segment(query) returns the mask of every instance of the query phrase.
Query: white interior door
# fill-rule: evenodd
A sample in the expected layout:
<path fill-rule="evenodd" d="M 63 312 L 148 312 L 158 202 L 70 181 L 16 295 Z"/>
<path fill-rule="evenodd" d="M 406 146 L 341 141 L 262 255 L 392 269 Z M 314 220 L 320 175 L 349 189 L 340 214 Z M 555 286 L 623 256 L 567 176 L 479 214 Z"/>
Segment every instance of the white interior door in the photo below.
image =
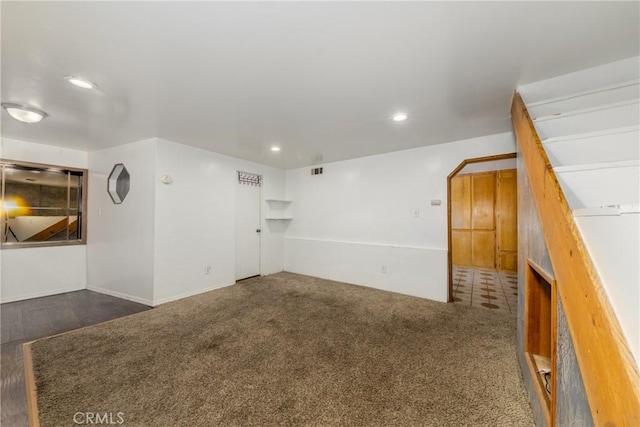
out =
<path fill-rule="evenodd" d="M 260 274 L 260 234 L 261 230 L 260 215 L 260 206 L 261 188 L 257 185 L 248 184 L 237 182 L 236 188 L 236 281 L 249 277 L 255 276 Z"/>

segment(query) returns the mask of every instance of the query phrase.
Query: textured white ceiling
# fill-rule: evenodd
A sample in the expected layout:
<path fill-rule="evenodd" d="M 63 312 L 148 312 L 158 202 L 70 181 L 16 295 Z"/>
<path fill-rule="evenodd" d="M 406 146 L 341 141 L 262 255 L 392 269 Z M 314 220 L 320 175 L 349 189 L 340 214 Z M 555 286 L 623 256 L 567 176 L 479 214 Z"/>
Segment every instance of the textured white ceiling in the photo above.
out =
<path fill-rule="evenodd" d="M 501 132 L 510 131 L 509 106 L 515 86 L 639 54 L 639 2 L 463 2 L 1 2 L 2 65 L 2 102 L 31 103 L 51 115 L 39 124 L 25 125 L 13 120 L 2 110 L 2 136 L 86 150 L 105 148 L 155 136 L 278 167 L 289 168 L 363 156 Z M 62 77 L 70 75 L 84 76 L 97 84 L 101 90 L 92 92 L 70 86 Z M 392 123 L 389 116 L 403 110 L 411 117 L 404 123 Z M 283 147 L 278 154 L 268 150 L 273 143 Z"/>

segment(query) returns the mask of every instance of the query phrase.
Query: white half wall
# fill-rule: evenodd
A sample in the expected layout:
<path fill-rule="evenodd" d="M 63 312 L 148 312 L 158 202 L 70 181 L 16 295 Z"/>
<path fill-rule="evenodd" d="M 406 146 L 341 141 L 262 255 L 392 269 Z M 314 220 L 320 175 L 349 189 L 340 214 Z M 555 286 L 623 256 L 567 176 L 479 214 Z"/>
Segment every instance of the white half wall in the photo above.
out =
<path fill-rule="evenodd" d="M 84 289 L 87 283 L 87 251 L 85 245 L 5 249 L 0 251 L 0 299 L 2 303 Z M 21 161 L 79 168 L 88 168 L 88 157 L 86 152 L 7 138 L 0 138 L 0 158 Z"/>
<path fill-rule="evenodd" d="M 418 296 L 446 302 L 447 294 L 447 176 L 465 159 L 515 152 L 515 140 L 511 132 L 500 134 L 327 164 L 323 165 L 324 174 L 311 176 L 309 167 L 286 171 L 286 198 L 292 201 L 292 220 L 285 237 L 285 270 Z M 441 200 L 441 205 L 431 205 L 431 200 Z"/>
<path fill-rule="evenodd" d="M 4 303 L 74 291 L 86 288 L 86 259 L 87 251 L 84 245 L 10 249 L 2 249 L 2 287 L 1 302 Z"/>
<path fill-rule="evenodd" d="M 89 181 L 87 250 L 88 280 L 88 289 L 118 297 L 149 305 L 153 305 L 154 219 L 156 139 L 150 139 L 103 150 L 89 152 Z M 130 190 L 122 204 L 117 205 L 113 203 L 107 191 L 107 180 L 113 166 L 118 163 L 123 163 L 130 175 Z"/>
<path fill-rule="evenodd" d="M 155 182 L 155 240 L 154 305 L 178 299 L 235 283 L 235 191 L 237 187 L 237 170 L 263 175 L 262 198 L 263 213 L 265 208 L 265 199 L 281 199 L 284 195 L 284 171 L 173 142 L 159 139 L 157 143 L 157 157 Z M 284 229 L 274 224 L 268 224 L 263 218 L 261 238 L 261 275 L 272 274 L 283 270 L 283 245 Z M 162 184 L 159 178 L 163 175 L 169 175 L 173 178 L 171 184 Z M 211 266 L 211 274 L 205 274 L 206 266 Z"/>
<path fill-rule="evenodd" d="M 378 289 L 440 301 L 447 301 L 447 288 L 440 285 L 447 282 L 447 270 L 440 267 L 447 262 L 447 250 L 438 249 L 385 245 L 311 239 L 287 238 L 285 244 L 285 263 L 287 271 L 354 284 L 359 284 Z"/>

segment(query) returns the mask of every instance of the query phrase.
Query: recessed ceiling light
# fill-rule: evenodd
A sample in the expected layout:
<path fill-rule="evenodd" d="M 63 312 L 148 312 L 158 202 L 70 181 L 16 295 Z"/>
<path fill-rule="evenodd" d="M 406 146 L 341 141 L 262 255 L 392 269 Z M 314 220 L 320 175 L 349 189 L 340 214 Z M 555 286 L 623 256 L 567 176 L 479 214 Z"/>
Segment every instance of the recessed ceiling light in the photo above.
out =
<path fill-rule="evenodd" d="M 271 149 L 271 151 L 276 152 L 282 151 L 280 150 L 282 149 L 278 146 L 272 146 Z"/>
<path fill-rule="evenodd" d="M 407 114 L 403 113 L 397 113 L 399 114 L 395 114 L 392 118 L 392 120 L 398 122 L 406 120 L 408 118 Z"/>
<path fill-rule="evenodd" d="M 97 85 L 85 79 L 80 78 L 75 76 L 67 76 L 69 77 L 65 77 L 65 80 L 74 85 L 85 89 L 96 89 Z"/>
<path fill-rule="evenodd" d="M 12 103 L 1 103 L 2 107 L 6 109 L 10 116 L 19 121 L 26 123 L 35 123 L 40 122 L 44 118 L 48 116 L 48 114 L 36 108 L 31 106 Z"/>

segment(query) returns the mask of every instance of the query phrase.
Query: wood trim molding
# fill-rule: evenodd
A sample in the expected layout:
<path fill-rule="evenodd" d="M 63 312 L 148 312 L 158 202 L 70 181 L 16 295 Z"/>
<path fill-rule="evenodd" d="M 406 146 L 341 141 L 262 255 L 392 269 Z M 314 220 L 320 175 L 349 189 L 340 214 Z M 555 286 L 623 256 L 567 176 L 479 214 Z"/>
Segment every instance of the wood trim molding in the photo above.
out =
<path fill-rule="evenodd" d="M 26 388 L 27 408 L 28 421 L 29 427 L 39 427 L 40 425 L 39 421 L 37 399 L 35 379 L 33 368 L 31 348 L 31 342 L 23 344 L 24 379 Z"/>
<path fill-rule="evenodd" d="M 556 290 L 562 301 L 569 328 L 573 341 L 594 424 L 600 426 L 640 426 L 640 398 L 638 369 L 581 236 L 576 226 L 567 202 L 520 95 L 516 93 L 513 100 L 511 112 L 514 129 L 526 167 L 526 171 L 556 279 Z"/>
<path fill-rule="evenodd" d="M 451 220 L 451 181 L 467 164 L 486 162 L 505 159 L 516 158 L 518 154 L 514 153 L 509 153 L 475 158 L 465 159 L 447 176 L 447 231 L 448 249 L 447 253 L 448 263 L 448 293 L 447 302 L 453 302 L 453 288 L 452 265 L 452 243 Z"/>

